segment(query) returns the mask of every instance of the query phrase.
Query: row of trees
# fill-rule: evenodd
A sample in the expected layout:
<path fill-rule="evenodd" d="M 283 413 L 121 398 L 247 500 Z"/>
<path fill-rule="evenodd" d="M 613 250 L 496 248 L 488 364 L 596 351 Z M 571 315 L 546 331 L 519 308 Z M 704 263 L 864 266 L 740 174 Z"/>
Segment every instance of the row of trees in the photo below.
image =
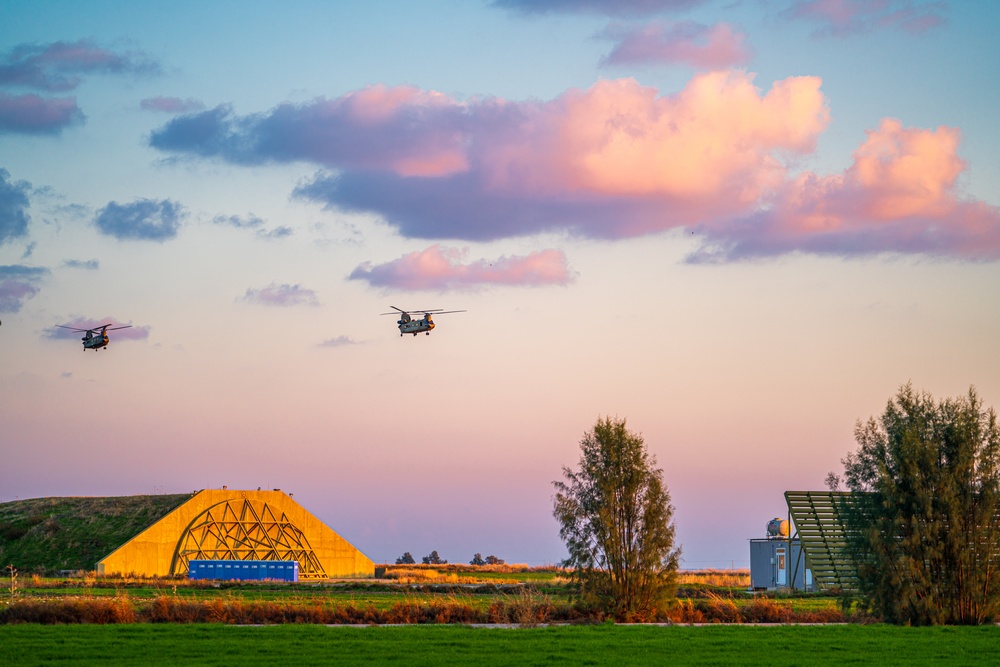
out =
<path fill-rule="evenodd" d="M 470 563 L 472 565 L 501 565 L 505 564 L 505 560 L 499 558 L 494 555 L 489 555 L 484 559 L 480 553 L 476 553 Z M 440 558 L 437 550 L 433 550 L 429 555 L 422 557 L 422 564 L 443 565 L 449 562 Z M 415 564 L 415 560 L 410 552 L 406 552 L 400 557 L 395 560 L 396 565 L 407 564 Z"/>
<path fill-rule="evenodd" d="M 471 565 L 481 566 L 482 565 L 504 565 L 506 561 L 491 554 L 484 559 L 480 553 L 476 553 L 470 562 Z"/>
<path fill-rule="evenodd" d="M 432 564 L 436 565 L 443 564 L 447 564 L 448 560 L 442 560 L 438 554 L 437 550 L 433 550 L 429 555 L 422 557 L 422 564 Z M 398 565 L 403 564 L 415 564 L 416 561 L 410 552 L 405 552 L 402 556 L 396 559 L 395 563 Z"/>
<path fill-rule="evenodd" d="M 844 507 L 850 554 L 858 573 L 860 606 L 888 622 L 906 624 L 982 624 L 1000 619 L 1000 434 L 994 409 L 985 409 L 973 387 L 965 397 L 938 401 L 907 384 L 890 400 L 881 418 L 856 423 L 855 434 L 859 449 L 843 458 L 844 480 L 852 493 Z M 564 480 L 555 482 L 554 514 L 570 556 L 562 564 L 572 569 L 583 599 L 626 621 L 651 618 L 674 598 L 680 550 L 674 547 L 673 507 L 661 471 L 646 450 L 642 437 L 628 430 L 624 419 L 601 419 L 583 436 L 578 469 L 563 468 Z M 831 472 L 827 482 L 836 487 L 841 478 Z"/>

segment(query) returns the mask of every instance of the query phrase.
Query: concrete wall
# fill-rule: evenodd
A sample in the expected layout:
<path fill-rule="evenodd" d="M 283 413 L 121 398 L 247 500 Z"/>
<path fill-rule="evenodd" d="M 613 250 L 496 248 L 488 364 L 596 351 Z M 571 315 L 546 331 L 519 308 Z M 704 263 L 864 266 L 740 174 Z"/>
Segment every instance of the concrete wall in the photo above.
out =
<path fill-rule="evenodd" d="M 246 500 L 255 505 L 265 502 L 277 518 L 283 513 L 291 524 L 301 530 L 328 577 L 370 577 L 374 575 L 374 562 L 312 515 L 282 491 L 254 491 L 207 489 L 197 493 L 188 501 L 130 540 L 97 563 L 97 574 L 134 574 L 142 576 L 166 576 L 179 573 L 171 570 L 177 567 L 176 553 L 188 528 L 209 509 L 226 502 Z"/>

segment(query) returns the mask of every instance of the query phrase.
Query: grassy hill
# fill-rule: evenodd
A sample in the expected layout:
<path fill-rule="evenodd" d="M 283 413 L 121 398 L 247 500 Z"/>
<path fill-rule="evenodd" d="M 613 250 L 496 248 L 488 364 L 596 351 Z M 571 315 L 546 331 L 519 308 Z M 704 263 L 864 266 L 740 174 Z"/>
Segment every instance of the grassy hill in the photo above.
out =
<path fill-rule="evenodd" d="M 94 570 L 98 561 L 190 498 L 191 494 L 151 495 L 115 497 L 51 497 L 0 503 L 0 567 L 12 565 L 24 573 L 53 573 L 59 570 Z"/>

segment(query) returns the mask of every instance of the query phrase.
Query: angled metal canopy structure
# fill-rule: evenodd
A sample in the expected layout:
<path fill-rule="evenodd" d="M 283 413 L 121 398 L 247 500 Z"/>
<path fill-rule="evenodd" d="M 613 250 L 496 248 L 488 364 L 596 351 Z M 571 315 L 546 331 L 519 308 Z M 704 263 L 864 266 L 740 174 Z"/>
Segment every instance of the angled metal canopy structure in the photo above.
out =
<path fill-rule="evenodd" d="M 806 556 L 806 566 L 810 568 L 816 585 L 823 590 L 838 588 L 849 591 L 857 591 L 858 583 L 857 571 L 847 555 L 847 536 L 843 513 L 844 506 L 852 502 L 851 492 L 809 491 L 786 491 L 784 495 L 795 530 Z"/>

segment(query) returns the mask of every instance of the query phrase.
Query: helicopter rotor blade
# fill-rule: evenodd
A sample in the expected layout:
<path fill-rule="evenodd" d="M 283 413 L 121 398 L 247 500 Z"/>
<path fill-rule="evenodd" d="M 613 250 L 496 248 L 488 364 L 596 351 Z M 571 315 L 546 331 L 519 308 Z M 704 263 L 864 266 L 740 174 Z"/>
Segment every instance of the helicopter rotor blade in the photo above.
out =
<path fill-rule="evenodd" d="M 83 333 L 95 333 L 98 331 L 110 331 L 127 328 L 131 328 L 134 325 L 124 325 L 112 327 L 111 323 L 104 325 L 100 325 L 89 329 L 79 328 L 61 325 L 54 325 L 57 327 Z"/>
<path fill-rule="evenodd" d="M 395 306 L 390 306 L 399 312 L 382 313 L 379 315 L 395 315 L 399 313 L 410 315 L 418 314 L 425 315 L 431 315 L 453 313 L 468 312 L 464 310 L 458 310 L 446 311 L 442 309 L 412 309 L 408 311 L 399 308 Z"/>

